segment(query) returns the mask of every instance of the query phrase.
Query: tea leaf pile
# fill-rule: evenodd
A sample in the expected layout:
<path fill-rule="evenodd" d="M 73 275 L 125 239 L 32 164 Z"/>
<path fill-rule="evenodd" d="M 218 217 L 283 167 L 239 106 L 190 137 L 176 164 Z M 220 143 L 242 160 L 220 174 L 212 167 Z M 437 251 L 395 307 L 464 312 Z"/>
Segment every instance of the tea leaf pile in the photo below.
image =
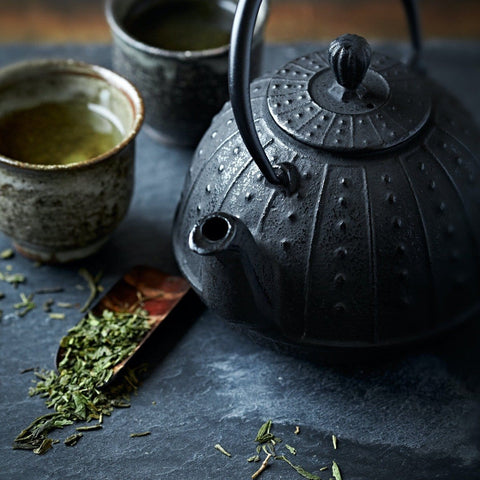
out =
<path fill-rule="evenodd" d="M 110 380 L 113 374 L 113 367 L 129 356 L 149 329 L 148 319 L 145 312 L 139 311 L 132 313 L 116 313 L 106 310 L 98 317 L 90 313 L 68 332 L 59 345 L 65 353 L 58 367 L 58 373 L 54 370 L 35 372 L 39 380 L 30 390 L 30 396 L 39 395 L 45 398 L 47 407 L 54 408 L 53 412 L 38 418 L 15 438 L 13 448 L 18 449 L 28 449 L 40 454 L 44 453 L 54 444 L 48 437 L 49 433 L 56 429 L 60 429 L 75 422 L 97 420 L 98 424 L 90 426 L 88 430 L 100 427 L 104 415 L 110 415 L 115 407 L 129 407 L 128 394 L 139 384 L 133 371 L 126 375 L 124 382 L 114 389 L 106 390 L 100 388 Z M 78 441 L 79 436 L 74 439 Z"/>

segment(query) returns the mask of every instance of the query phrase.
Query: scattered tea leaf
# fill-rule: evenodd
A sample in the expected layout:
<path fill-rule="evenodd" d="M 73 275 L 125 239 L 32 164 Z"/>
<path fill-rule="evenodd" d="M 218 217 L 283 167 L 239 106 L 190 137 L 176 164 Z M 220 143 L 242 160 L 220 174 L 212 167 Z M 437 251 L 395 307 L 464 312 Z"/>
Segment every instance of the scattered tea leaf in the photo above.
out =
<path fill-rule="evenodd" d="M 142 437 L 150 435 L 152 433 L 149 431 L 144 431 L 146 432 L 132 433 L 131 432 L 130 437 L 134 438 L 138 437 Z"/>
<path fill-rule="evenodd" d="M 20 374 L 23 374 L 31 372 L 35 370 L 35 367 L 30 367 L 26 368 L 20 371 Z"/>
<path fill-rule="evenodd" d="M 264 460 L 261 465 L 259 469 L 251 475 L 252 480 L 254 480 L 269 466 L 268 462 L 272 455 L 273 454 L 269 453 Z"/>
<path fill-rule="evenodd" d="M 337 448 L 337 437 L 334 435 L 332 435 L 332 440 L 333 446 L 336 451 Z"/>
<path fill-rule="evenodd" d="M 56 305 L 61 308 L 74 308 L 75 306 L 74 304 L 67 302 L 57 302 Z"/>
<path fill-rule="evenodd" d="M 48 313 L 51 312 L 51 307 L 53 306 L 54 302 L 54 300 L 50 298 L 44 302 L 42 309 L 43 307 L 44 312 Z"/>
<path fill-rule="evenodd" d="M 79 273 L 86 281 L 88 285 L 89 291 L 89 296 L 86 301 L 84 305 L 80 309 L 81 312 L 86 312 L 89 308 L 92 303 L 95 299 L 98 293 L 98 283 L 101 277 L 101 273 L 97 274 L 95 278 L 84 268 L 79 269 Z"/>
<path fill-rule="evenodd" d="M 277 456 L 276 459 L 278 460 L 282 460 L 284 461 L 294 469 L 302 476 L 310 480 L 320 480 L 322 479 L 318 476 L 313 474 L 307 471 L 303 468 L 301 466 L 295 465 L 288 459 L 284 456 Z"/>
<path fill-rule="evenodd" d="M 42 288 L 35 290 L 35 294 L 44 294 L 59 293 L 64 291 L 64 288 L 60 286 L 55 286 L 51 287 L 48 287 Z"/>
<path fill-rule="evenodd" d="M 38 455 L 42 455 L 46 453 L 51 447 L 52 449 L 53 441 L 51 438 L 45 438 L 42 442 L 38 448 L 33 449 L 33 453 L 34 453 Z"/>
<path fill-rule="evenodd" d="M 247 462 L 256 462 L 260 461 L 260 457 L 259 455 L 255 455 L 250 457 L 247 459 Z"/>
<path fill-rule="evenodd" d="M 323 466 L 325 467 L 322 467 L 318 470 L 320 471 L 324 471 L 329 469 L 329 467 L 327 466 Z"/>
<path fill-rule="evenodd" d="M 340 470 L 336 462 L 334 460 L 332 463 L 332 473 L 335 480 L 342 480 L 342 478 Z"/>
<path fill-rule="evenodd" d="M 14 448 L 25 449 L 38 449 L 51 431 L 76 422 L 98 420 L 97 424 L 78 427 L 77 431 L 85 431 L 102 428 L 101 421 L 104 415 L 110 415 L 115 407 L 128 407 L 128 394 L 135 391 L 138 385 L 138 380 L 135 370 L 126 370 L 122 383 L 100 391 L 99 385 L 103 385 L 113 376 L 113 367 L 131 354 L 140 340 L 149 329 L 148 318 L 142 310 L 132 313 L 117 313 L 105 310 L 100 317 L 89 313 L 61 340 L 60 346 L 64 354 L 58 366 L 58 371 L 35 371 L 35 375 L 38 379 L 36 385 L 30 389 L 30 395 L 39 395 L 45 398 L 46 406 L 56 411 L 40 417 L 19 434 L 14 442 Z"/>
<path fill-rule="evenodd" d="M 14 304 L 14 308 L 17 310 L 21 310 L 16 314 L 20 317 L 24 316 L 30 311 L 36 307 L 35 302 L 34 304 L 32 300 L 33 298 L 33 294 L 31 294 L 27 296 L 23 293 L 20 293 L 20 296 L 21 302 Z"/>
<path fill-rule="evenodd" d="M 74 434 L 73 434 L 68 437 L 64 440 L 64 444 L 68 446 L 75 446 L 78 442 L 83 436 L 83 433 L 79 432 Z"/>
<path fill-rule="evenodd" d="M 20 283 L 24 283 L 26 280 L 25 276 L 23 274 L 17 273 L 13 274 L 0 272 L 0 281 L 4 281 L 11 284 L 16 288 L 17 288 Z"/>
<path fill-rule="evenodd" d="M 99 430 L 103 428 L 101 424 L 97 423 L 98 424 L 84 426 L 76 427 L 76 430 L 80 432 L 86 431 L 90 431 Z"/>
<path fill-rule="evenodd" d="M 291 454 L 296 455 L 297 453 L 296 449 L 293 447 L 287 444 L 285 444 L 285 447 Z"/>
<path fill-rule="evenodd" d="M 49 316 L 52 319 L 60 320 L 64 320 L 66 317 L 64 313 L 50 313 Z"/>
<path fill-rule="evenodd" d="M 300 433 L 300 428 L 301 427 L 297 426 L 295 428 L 294 434 L 297 435 Z"/>
<path fill-rule="evenodd" d="M 9 259 L 14 257 L 14 253 L 13 249 L 6 249 L 0 252 L 0 258 L 3 259 Z"/>
<path fill-rule="evenodd" d="M 233 456 L 232 455 L 224 449 L 221 445 L 217 443 L 217 444 L 214 445 L 214 448 L 221 452 L 223 454 L 229 457 Z"/>

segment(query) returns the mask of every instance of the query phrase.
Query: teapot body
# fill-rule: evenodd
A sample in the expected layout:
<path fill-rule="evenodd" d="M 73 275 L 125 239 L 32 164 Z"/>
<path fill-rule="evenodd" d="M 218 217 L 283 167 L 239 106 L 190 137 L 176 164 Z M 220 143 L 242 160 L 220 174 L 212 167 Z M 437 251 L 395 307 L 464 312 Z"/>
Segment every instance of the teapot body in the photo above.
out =
<path fill-rule="evenodd" d="M 452 96 L 430 80 L 426 80 L 431 101 L 419 120 L 406 133 L 407 137 L 386 148 L 371 151 L 331 150 L 315 147 L 293 136 L 272 114 L 271 90 L 273 80 L 264 76 L 252 83 L 250 92 L 254 122 L 262 146 L 274 165 L 293 164 L 298 174 L 298 188 L 293 193 L 266 181 L 242 141 L 229 102 L 216 117 L 195 152 L 177 211 L 174 227 L 174 248 L 179 267 L 208 306 L 225 318 L 254 330 L 277 343 L 309 349 L 377 349 L 419 341 L 452 327 L 480 311 L 480 135 L 471 117 Z M 204 255 L 192 248 L 192 231 L 205 217 L 213 225 L 223 213 L 228 214 L 229 232 L 233 223 L 238 222 L 239 239 L 228 248 L 214 248 Z M 333 115 L 325 136 L 343 131 L 342 117 Z M 225 230 L 206 239 L 209 245 L 221 240 Z"/>

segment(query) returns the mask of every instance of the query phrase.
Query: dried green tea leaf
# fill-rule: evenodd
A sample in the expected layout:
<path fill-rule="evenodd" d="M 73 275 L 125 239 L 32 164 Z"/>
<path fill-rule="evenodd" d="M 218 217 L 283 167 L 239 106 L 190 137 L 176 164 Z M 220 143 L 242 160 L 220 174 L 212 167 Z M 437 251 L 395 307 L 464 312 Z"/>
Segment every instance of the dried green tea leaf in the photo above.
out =
<path fill-rule="evenodd" d="M 259 476 L 260 476 L 262 472 L 268 468 L 270 464 L 268 462 L 269 460 L 272 456 L 273 455 L 269 453 L 266 457 L 257 471 L 251 476 L 252 480 L 254 480 Z"/>
<path fill-rule="evenodd" d="M 64 320 L 66 317 L 64 313 L 50 313 L 49 316 L 52 319 L 60 320 Z"/>
<path fill-rule="evenodd" d="M 103 428 L 101 424 L 97 423 L 98 424 L 83 426 L 77 427 L 76 430 L 80 432 L 87 431 L 91 431 L 98 430 Z"/>
<path fill-rule="evenodd" d="M 232 455 L 228 452 L 219 444 L 215 444 L 214 447 L 216 449 L 226 456 L 231 457 Z"/>
<path fill-rule="evenodd" d="M 334 449 L 337 449 L 337 437 L 334 435 L 332 435 L 332 441 Z"/>
<path fill-rule="evenodd" d="M 300 428 L 301 427 L 297 426 L 295 428 L 294 434 L 297 435 L 300 433 Z"/>
<path fill-rule="evenodd" d="M 256 442 L 264 443 L 261 441 L 264 439 L 265 435 L 269 435 L 272 424 L 272 420 L 269 420 L 263 424 L 262 425 L 258 431 L 258 432 L 255 439 Z"/>
<path fill-rule="evenodd" d="M 35 290 L 35 294 L 47 294 L 63 292 L 64 290 L 64 288 L 59 286 L 55 286 L 53 287 L 47 287 Z"/>
<path fill-rule="evenodd" d="M 83 433 L 79 432 L 71 435 L 64 440 L 64 444 L 68 446 L 73 446 L 77 444 L 79 440 L 83 437 Z"/>
<path fill-rule="evenodd" d="M 336 462 L 334 460 L 332 463 L 332 473 L 335 480 L 342 480 L 342 478 L 340 470 Z"/>
<path fill-rule="evenodd" d="M 151 431 L 144 431 L 146 432 L 132 433 L 130 435 L 131 438 L 142 437 L 147 436 L 151 434 Z"/>
<path fill-rule="evenodd" d="M 17 303 L 13 305 L 16 310 L 21 310 L 16 314 L 20 317 L 26 316 L 25 315 L 36 307 L 35 303 L 33 303 L 33 294 L 31 294 L 27 296 L 23 293 L 20 293 L 20 296 L 21 302 Z"/>
<path fill-rule="evenodd" d="M 295 465 L 288 459 L 284 456 L 278 456 L 277 455 L 276 460 L 282 460 L 284 461 L 300 474 L 300 475 L 309 480 L 321 480 L 321 477 L 318 476 L 307 471 L 303 468 L 301 466 Z"/>
<path fill-rule="evenodd" d="M 256 462 L 260 461 L 260 457 L 259 455 L 255 455 L 250 457 L 247 459 L 247 462 Z"/>
<path fill-rule="evenodd" d="M 3 259 L 9 259 L 14 257 L 14 253 L 13 249 L 6 249 L 0 252 L 0 258 Z"/>
<path fill-rule="evenodd" d="M 115 407 L 129 407 L 128 399 L 129 393 L 135 391 L 139 383 L 136 372 L 132 370 L 126 371 L 122 382 L 109 389 L 100 390 L 97 385 L 103 385 L 113 376 L 113 367 L 130 355 L 150 328 L 147 315 L 142 310 L 132 313 L 116 313 L 105 310 L 100 317 L 89 313 L 76 325 L 68 333 L 59 343 L 64 351 L 63 357 L 58 366 L 58 371 L 34 371 L 38 380 L 35 386 L 30 389 L 30 395 L 38 395 L 44 397 L 47 408 L 53 408 L 55 412 L 39 417 L 15 438 L 14 448 L 31 449 L 38 449 L 50 431 L 76 422 L 98 420 L 99 424 L 78 427 L 79 432 L 101 428 L 102 415 L 110 415 Z"/>
<path fill-rule="evenodd" d="M 84 305 L 80 309 L 81 312 L 86 312 L 96 297 L 98 293 L 98 287 L 97 285 L 101 277 L 101 273 L 97 274 L 95 278 L 84 268 L 79 269 L 79 273 L 87 282 L 89 290 L 89 296 L 86 301 Z"/>
<path fill-rule="evenodd" d="M 33 453 L 34 453 L 38 455 L 42 455 L 46 453 L 51 447 L 52 449 L 53 441 L 53 440 L 49 438 L 45 438 L 42 442 L 38 448 L 33 449 Z"/>
<path fill-rule="evenodd" d="M 285 444 L 285 447 L 291 454 L 296 455 L 297 453 L 296 449 L 293 447 L 287 444 Z"/>

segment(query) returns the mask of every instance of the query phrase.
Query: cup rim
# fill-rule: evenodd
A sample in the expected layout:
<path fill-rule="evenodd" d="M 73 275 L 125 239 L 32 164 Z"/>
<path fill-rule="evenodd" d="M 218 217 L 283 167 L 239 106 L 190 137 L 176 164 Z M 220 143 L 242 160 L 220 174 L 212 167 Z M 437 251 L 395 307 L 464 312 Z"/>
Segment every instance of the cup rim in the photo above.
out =
<path fill-rule="evenodd" d="M 144 120 L 144 102 L 137 88 L 130 82 L 120 75 L 104 67 L 80 61 L 69 59 L 36 59 L 17 62 L 0 69 L 0 79 L 23 72 L 33 74 L 42 75 L 42 73 L 54 72 L 58 74 L 82 75 L 105 81 L 108 85 L 120 91 L 127 99 L 134 113 L 133 124 L 121 141 L 110 149 L 95 157 L 70 164 L 37 164 L 25 162 L 11 158 L 0 153 L 0 164 L 7 165 L 33 171 L 66 171 L 82 169 L 110 158 L 122 150 L 133 141 L 139 132 Z"/>
<path fill-rule="evenodd" d="M 126 32 L 116 17 L 113 10 L 113 5 L 117 0 L 106 0 L 105 7 L 105 13 L 106 19 L 113 33 L 121 39 L 127 44 L 146 53 L 156 56 L 161 56 L 184 61 L 195 60 L 208 57 L 214 57 L 223 55 L 229 51 L 230 47 L 230 42 L 221 46 L 213 48 L 201 50 L 169 50 L 149 45 L 138 40 Z M 264 0 L 261 4 L 254 32 L 254 39 L 260 35 L 268 17 L 268 12 L 269 4 L 268 0 Z"/>

